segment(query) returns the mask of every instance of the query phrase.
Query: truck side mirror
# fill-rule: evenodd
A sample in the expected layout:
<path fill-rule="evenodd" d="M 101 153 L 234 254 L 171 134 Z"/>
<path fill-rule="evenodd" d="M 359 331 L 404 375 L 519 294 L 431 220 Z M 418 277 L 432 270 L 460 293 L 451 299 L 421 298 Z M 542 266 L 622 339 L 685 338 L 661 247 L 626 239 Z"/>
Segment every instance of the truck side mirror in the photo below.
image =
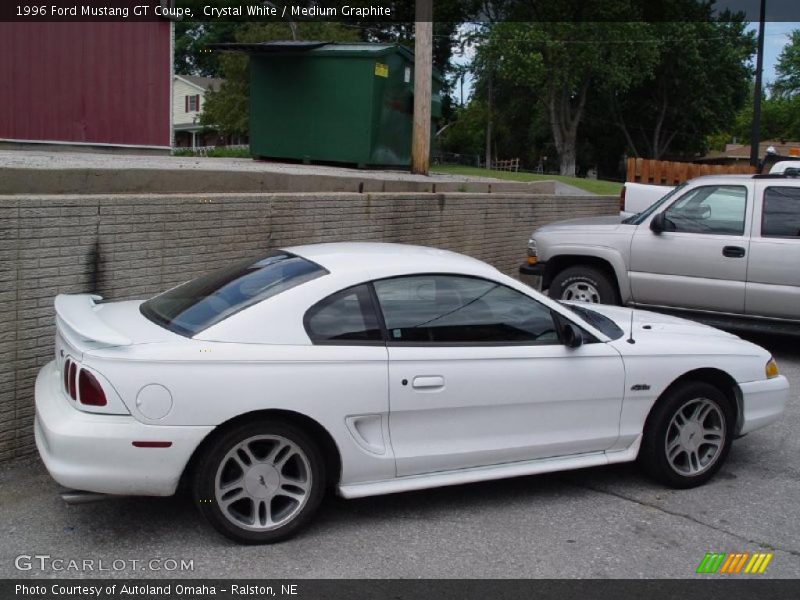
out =
<path fill-rule="evenodd" d="M 650 223 L 650 229 L 657 235 L 662 233 L 665 229 L 665 216 L 662 211 L 654 216 Z"/>

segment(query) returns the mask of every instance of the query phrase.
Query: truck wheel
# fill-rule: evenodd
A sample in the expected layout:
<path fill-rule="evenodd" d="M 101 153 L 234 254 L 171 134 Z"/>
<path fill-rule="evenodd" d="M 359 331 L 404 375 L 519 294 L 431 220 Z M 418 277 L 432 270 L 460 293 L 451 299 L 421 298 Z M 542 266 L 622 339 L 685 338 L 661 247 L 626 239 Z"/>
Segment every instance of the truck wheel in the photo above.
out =
<path fill-rule="evenodd" d="M 644 436 L 638 459 L 639 463 L 651 477 L 669 486 L 677 488 L 689 488 L 704 484 L 720 469 L 728 454 L 731 445 L 734 420 L 730 404 L 722 393 L 710 384 L 699 382 L 686 382 L 669 391 L 655 406 L 645 425 Z"/>
<path fill-rule="evenodd" d="M 565 269 L 557 274 L 553 279 L 549 288 L 549 296 L 554 299 L 606 304 L 618 304 L 619 302 L 615 288 L 608 276 L 594 268 L 580 265 Z"/>
<path fill-rule="evenodd" d="M 250 423 L 245 423 L 226 432 L 210 444 L 198 463 L 194 484 L 194 497 L 201 512 L 216 530 L 234 541 L 247 544 L 273 543 L 289 538 L 308 522 L 317 510 L 325 490 L 325 472 L 323 458 L 317 446 L 305 432 L 288 423 L 261 420 Z"/>

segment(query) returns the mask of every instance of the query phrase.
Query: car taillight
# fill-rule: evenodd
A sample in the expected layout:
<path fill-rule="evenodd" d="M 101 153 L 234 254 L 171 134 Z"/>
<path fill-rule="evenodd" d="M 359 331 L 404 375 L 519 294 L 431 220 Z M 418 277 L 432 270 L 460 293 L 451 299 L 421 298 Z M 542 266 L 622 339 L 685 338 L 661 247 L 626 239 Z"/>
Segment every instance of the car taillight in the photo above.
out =
<path fill-rule="evenodd" d="M 623 186 L 620 193 L 620 211 L 623 212 L 625 211 L 625 206 L 626 188 Z"/>
<path fill-rule="evenodd" d="M 76 363 L 70 361 L 68 372 L 68 388 L 69 394 L 73 400 L 77 400 L 76 383 L 77 367 Z"/>
<path fill-rule="evenodd" d="M 71 359 L 67 359 L 64 363 L 63 368 L 63 382 L 65 391 L 69 394 L 69 370 L 72 363 Z"/>
<path fill-rule="evenodd" d="M 98 406 L 106 406 L 107 402 L 105 394 L 102 388 L 97 380 L 88 370 L 82 369 L 79 376 L 79 381 L 80 403 L 85 405 Z"/>

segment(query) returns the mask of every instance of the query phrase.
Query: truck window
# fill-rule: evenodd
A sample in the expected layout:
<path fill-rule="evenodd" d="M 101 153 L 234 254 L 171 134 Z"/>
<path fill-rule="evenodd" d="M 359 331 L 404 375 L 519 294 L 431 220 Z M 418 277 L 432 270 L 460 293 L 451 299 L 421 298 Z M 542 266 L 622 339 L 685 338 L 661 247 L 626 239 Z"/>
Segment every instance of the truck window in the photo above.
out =
<path fill-rule="evenodd" d="M 743 186 L 719 185 L 696 187 L 680 198 L 665 211 L 667 231 L 691 233 L 726 235 L 744 235 L 747 189 Z"/>
<path fill-rule="evenodd" d="M 762 237 L 800 237 L 800 187 L 769 187 L 765 190 L 761 233 Z"/>

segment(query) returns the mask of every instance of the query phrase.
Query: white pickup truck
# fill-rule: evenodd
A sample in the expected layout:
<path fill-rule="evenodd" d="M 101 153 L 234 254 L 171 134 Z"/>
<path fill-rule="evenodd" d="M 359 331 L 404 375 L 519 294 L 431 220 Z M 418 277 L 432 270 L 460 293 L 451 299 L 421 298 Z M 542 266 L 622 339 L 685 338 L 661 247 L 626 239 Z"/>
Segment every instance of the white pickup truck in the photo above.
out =
<path fill-rule="evenodd" d="M 760 175 L 721 175 L 700 177 L 678 186 L 643 211 L 626 219 L 615 216 L 575 219 L 548 224 L 534 231 L 528 243 L 526 263 L 520 267 L 520 275 L 536 278 L 529 281 L 556 299 L 627 305 L 693 313 L 709 320 L 722 320 L 729 325 L 797 331 L 800 324 L 800 216 L 800 170 L 793 167 L 775 173 Z"/>
<path fill-rule="evenodd" d="M 673 186 L 647 184 L 628 182 L 623 185 L 620 195 L 620 215 L 624 219 L 644 211 L 668 193 L 673 190 Z M 772 166 L 769 172 L 771 174 L 785 174 L 791 170 L 800 170 L 800 161 L 795 160 L 779 161 Z"/>

